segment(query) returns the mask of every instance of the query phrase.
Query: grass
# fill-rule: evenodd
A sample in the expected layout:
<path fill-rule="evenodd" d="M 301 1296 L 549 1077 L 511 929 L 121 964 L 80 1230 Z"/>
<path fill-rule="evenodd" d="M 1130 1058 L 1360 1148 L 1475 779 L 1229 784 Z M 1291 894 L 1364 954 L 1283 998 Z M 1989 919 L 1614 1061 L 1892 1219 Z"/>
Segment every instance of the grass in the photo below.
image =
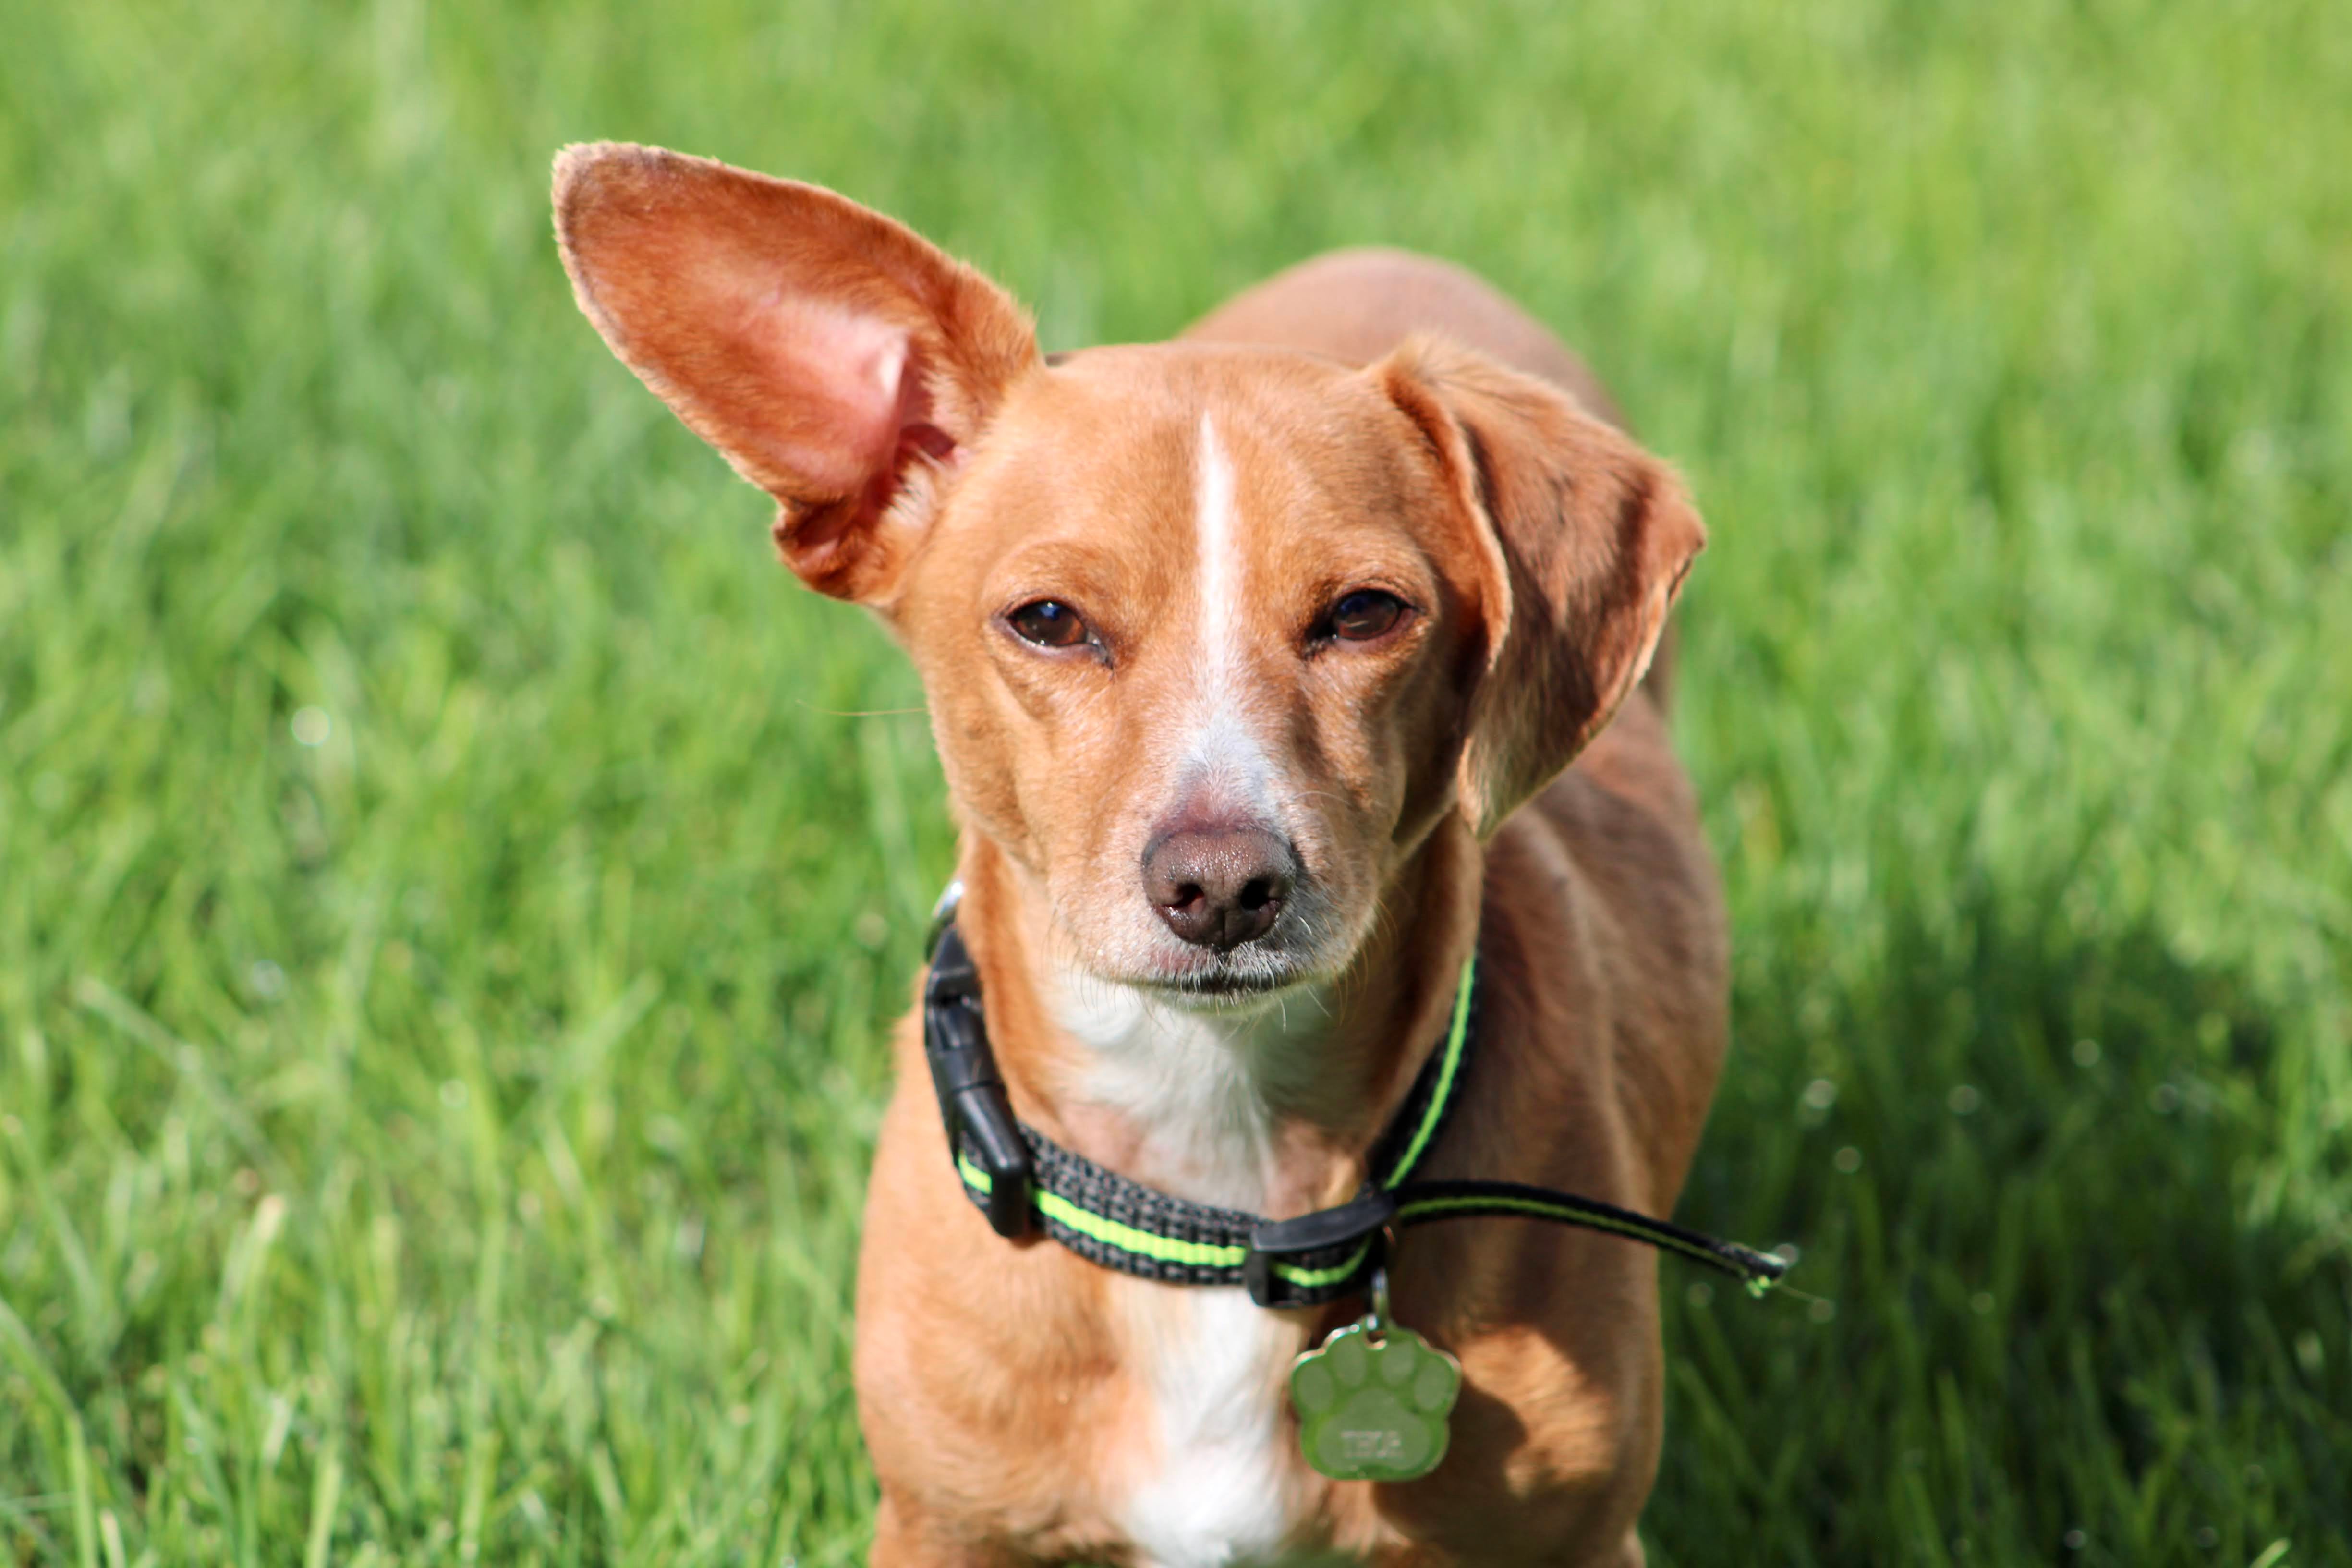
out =
<path fill-rule="evenodd" d="M 0 1560 L 24 1563 L 837 1563 L 862 1555 L 872 1502 L 845 1374 L 856 1207 L 885 1075 L 879 1035 L 908 996 L 921 914 L 952 850 L 914 682 L 871 625 L 792 588 L 764 543 L 765 510 L 613 363 L 571 306 L 546 231 L 545 163 L 567 139 L 649 139 L 829 183 L 903 216 L 1012 284 L 1056 344 L 1162 334 L 1239 284 L 1324 245 L 1391 239 L 1470 261 L 1585 346 L 1654 445 L 1686 467 L 1716 531 L 1687 602 L 1679 727 L 1727 871 L 1736 927 L 1738 1049 L 1681 1217 L 1727 1235 L 1801 1245 L 1804 1300 L 1738 1301 L 1669 1265 L 1670 1436 L 1645 1531 L 1655 1563 L 2352 1563 L 2352 31 L 2324 4 L 1717 6 L 915 5 L 262 5 L 0 0 Z"/>

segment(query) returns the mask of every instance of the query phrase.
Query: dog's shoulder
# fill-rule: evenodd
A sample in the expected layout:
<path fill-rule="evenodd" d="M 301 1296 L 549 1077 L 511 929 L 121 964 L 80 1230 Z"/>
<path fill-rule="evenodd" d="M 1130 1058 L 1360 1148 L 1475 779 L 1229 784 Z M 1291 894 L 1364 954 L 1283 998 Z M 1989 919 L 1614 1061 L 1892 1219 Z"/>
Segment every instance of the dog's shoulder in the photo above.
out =
<path fill-rule="evenodd" d="M 1573 1112 L 1592 1141 L 1625 1151 L 1633 1164 L 1611 1173 L 1634 1184 L 1620 1199 L 1661 1214 L 1671 1206 L 1706 1115 L 1727 1040 L 1728 941 L 1718 879 L 1689 781 L 1671 751 L 1663 714 L 1638 692 L 1576 763 L 1506 823 L 1489 847 L 1482 944 L 1496 963 L 1494 1051 L 1519 1086 L 1559 1075 L 1580 1104 Z"/>

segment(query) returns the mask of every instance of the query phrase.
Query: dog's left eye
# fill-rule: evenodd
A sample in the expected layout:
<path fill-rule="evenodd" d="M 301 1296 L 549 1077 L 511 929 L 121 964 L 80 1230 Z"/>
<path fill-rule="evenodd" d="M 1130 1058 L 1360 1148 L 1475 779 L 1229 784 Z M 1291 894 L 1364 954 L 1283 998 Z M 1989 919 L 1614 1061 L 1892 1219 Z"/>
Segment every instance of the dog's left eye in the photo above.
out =
<path fill-rule="evenodd" d="M 1087 627 L 1074 608 L 1055 600 L 1039 600 L 1021 606 L 1010 612 L 1006 618 L 1015 634 L 1033 645 L 1052 649 L 1076 647 L 1087 638 Z"/>
<path fill-rule="evenodd" d="M 1328 635 L 1343 640 L 1367 641 L 1378 638 L 1392 629 L 1403 616 L 1407 607 L 1398 596 L 1381 590 L 1360 589 L 1347 594 L 1335 603 L 1325 620 Z"/>

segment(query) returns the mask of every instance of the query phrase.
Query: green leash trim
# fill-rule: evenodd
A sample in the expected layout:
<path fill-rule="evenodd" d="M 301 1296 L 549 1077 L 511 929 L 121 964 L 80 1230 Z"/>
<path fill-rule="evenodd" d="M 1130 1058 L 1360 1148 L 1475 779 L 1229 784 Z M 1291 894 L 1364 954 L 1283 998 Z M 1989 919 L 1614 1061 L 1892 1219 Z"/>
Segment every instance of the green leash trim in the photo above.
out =
<path fill-rule="evenodd" d="M 1398 1192 L 1397 1223 L 1402 1226 L 1445 1219 L 1487 1217 L 1529 1217 L 1619 1235 L 1740 1278 L 1751 1295 L 1761 1296 L 1778 1283 L 1790 1266 L 1784 1259 L 1591 1199 L 1511 1183 L 1465 1181 L 1423 1183 Z"/>

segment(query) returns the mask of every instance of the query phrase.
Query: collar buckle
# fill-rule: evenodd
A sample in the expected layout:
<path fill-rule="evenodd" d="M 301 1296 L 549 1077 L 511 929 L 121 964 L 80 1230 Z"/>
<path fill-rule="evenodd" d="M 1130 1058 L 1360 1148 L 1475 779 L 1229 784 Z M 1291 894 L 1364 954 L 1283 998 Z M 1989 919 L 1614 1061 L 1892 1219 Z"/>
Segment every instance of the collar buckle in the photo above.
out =
<path fill-rule="evenodd" d="M 924 1047 L 952 1157 L 974 1164 L 987 1177 L 985 1211 L 992 1228 L 1008 1239 L 1026 1236 L 1031 1225 L 1032 1157 L 1013 1115 L 985 1032 L 977 971 L 953 921 L 950 904 L 938 935 L 924 990 Z"/>

